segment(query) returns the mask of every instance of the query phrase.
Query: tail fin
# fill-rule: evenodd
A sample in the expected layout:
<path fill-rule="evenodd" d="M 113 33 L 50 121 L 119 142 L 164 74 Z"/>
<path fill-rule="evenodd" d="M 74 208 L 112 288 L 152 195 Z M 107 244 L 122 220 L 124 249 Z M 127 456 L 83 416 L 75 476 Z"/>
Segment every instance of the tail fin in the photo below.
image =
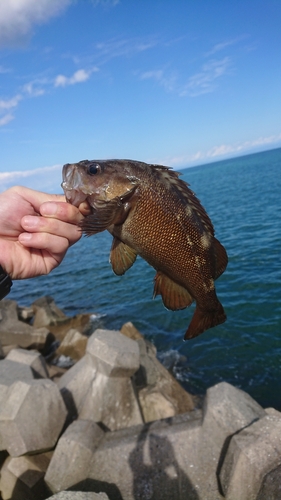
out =
<path fill-rule="evenodd" d="M 204 310 L 200 309 L 197 304 L 193 317 L 190 324 L 185 334 L 184 339 L 187 340 L 191 339 L 199 335 L 208 329 L 216 326 L 225 322 L 226 316 L 223 308 L 220 302 L 218 300 L 218 307 L 214 310 Z"/>

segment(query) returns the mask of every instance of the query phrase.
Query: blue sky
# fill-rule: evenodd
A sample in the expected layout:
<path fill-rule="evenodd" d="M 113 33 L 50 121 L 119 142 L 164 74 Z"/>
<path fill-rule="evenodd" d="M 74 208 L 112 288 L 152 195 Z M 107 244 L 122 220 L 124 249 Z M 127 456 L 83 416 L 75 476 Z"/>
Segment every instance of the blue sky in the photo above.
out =
<path fill-rule="evenodd" d="M 51 192 L 59 190 L 62 164 L 87 159 L 113 158 L 129 158 L 168 165 L 177 169 L 281 146 L 281 4 L 279 0 L 121 0 L 0 0 L 0 191 L 15 183 Z"/>

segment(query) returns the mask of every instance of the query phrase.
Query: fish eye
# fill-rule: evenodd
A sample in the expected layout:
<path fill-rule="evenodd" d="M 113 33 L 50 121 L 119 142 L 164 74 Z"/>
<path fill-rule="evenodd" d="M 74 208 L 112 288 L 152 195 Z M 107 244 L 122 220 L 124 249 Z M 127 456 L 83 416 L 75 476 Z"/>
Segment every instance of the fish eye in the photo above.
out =
<path fill-rule="evenodd" d="M 91 164 L 88 168 L 88 173 L 89 175 L 93 175 L 97 174 L 100 170 L 100 166 L 97 164 Z"/>

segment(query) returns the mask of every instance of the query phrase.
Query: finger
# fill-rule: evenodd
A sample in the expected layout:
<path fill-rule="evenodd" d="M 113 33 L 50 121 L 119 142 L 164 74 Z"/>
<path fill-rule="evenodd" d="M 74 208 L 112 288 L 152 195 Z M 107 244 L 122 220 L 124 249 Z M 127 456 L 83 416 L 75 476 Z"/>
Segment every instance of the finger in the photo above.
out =
<path fill-rule="evenodd" d="M 64 222 L 59 219 L 51 218 L 47 217 L 33 216 L 24 216 L 21 221 L 21 225 L 23 229 L 29 233 L 45 233 L 51 235 L 55 235 L 67 239 L 70 245 L 74 244 L 74 243 L 80 239 L 81 235 L 81 231 L 79 227 L 75 224 Z"/>
<path fill-rule="evenodd" d="M 74 224 L 78 224 L 83 218 L 83 216 L 77 207 L 65 202 L 44 202 L 40 207 L 40 212 L 42 216 L 47 217 L 52 217 L 70 223 Z"/>
<path fill-rule="evenodd" d="M 14 192 L 21 196 L 24 199 L 33 206 L 36 211 L 39 211 L 39 208 L 42 203 L 50 201 L 55 202 L 65 202 L 65 198 L 64 195 L 49 194 L 21 186 L 15 186 L 9 189 L 10 193 Z"/>
<path fill-rule="evenodd" d="M 52 255 L 57 256 L 59 261 L 61 261 L 67 250 L 69 246 L 69 242 L 67 238 L 60 236 L 52 234 L 46 233 L 21 233 L 18 238 L 20 242 L 23 246 L 49 252 Z"/>
<path fill-rule="evenodd" d="M 92 209 L 89 203 L 86 200 L 80 204 L 78 208 L 82 215 L 83 214 L 85 216 L 89 215 L 92 211 Z"/>

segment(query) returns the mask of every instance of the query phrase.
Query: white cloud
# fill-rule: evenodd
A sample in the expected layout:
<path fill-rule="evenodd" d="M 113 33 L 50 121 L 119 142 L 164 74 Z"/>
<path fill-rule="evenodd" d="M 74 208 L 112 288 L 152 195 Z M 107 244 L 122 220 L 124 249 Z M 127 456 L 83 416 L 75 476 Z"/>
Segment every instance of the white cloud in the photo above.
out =
<path fill-rule="evenodd" d="M 216 80 L 224 75 L 227 71 L 230 65 L 230 59 L 226 57 L 217 61 L 213 59 L 208 62 L 204 64 L 201 71 L 193 75 L 189 78 L 187 83 L 180 92 L 180 96 L 190 95 L 188 96 L 194 97 L 203 94 L 209 93 L 215 90 L 216 86 Z"/>
<path fill-rule="evenodd" d="M 148 71 L 141 74 L 140 77 L 141 80 L 147 80 L 151 79 L 156 81 L 158 83 L 163 87 L 164 87 L 166 91 L 173 91 L 177 88 L 176 87 L 177 78 L 174 72 L 168 75 L 164 70 L 151 70 L 153 71 Z"/>
<path fill-rule="evenodd" d="M 17 43 L 25 39 L 27 35 L 31 32 L 34 25 L 47 22 L 50 18 L 59 14 L 73 1 L 71 0 L 0 0 L 0 47 L 5 45 Z"/>
<path fill-rule="evenodd" d="M 187 165 L 201 164 L 225 158 L 230 158 L 247 152 L 263 150 L 265 146 L 276 147 L 281 144 L 281 133 L 265 137 L 260 137 L 251 141 L 246 141 L 234 144 L 224 144 L 213 147 L 207 151 L 198 151 L 194 154 L 184 155 L 159 159 L 148 159 L 149 162 L 172 166 L 176 168 L 183 168 L 189 166 Z"/>
<path fill-rule="evenodd" d="M 175 71 L 171 71 L 159 69 L 144 72 L 139 75 L 140 80 L 146 80 L 150 79 L 155 81 L 160 85 L 165 88 L 166 91 L 177 93 L 181 98 L 186 96 L 193 97 L 212 92 L 217 88 L 217 80 L 226 74 L 231 64 L 230 58 L 226 57 L 219 60 L 211 59 L 203 65 L 201 71 L 190 76 L 186 84 L 180 83 L 180 76 Z"/>
<path fill-rule="evenodd" d="M 75 72 L 71 77 L 67 77 L 63 75 L 58 75 L 55 79 L 54 86 L 56 87 L 60 87 L 58 86 L 64 87 L 70 85 L 75 85 L 73 84 L 84 82 L 89 79 L 90 76 L 92 71 L 87 71 L 83 69 L 80 69 Z M 96 67 L 95 69 L 93 70 L 98 71 Z"/>
<path fill-rule="evenodd" d="M 19 94 L 8 100 L 0 100 L 0 111 L 3 110 L 7 110 L 16 107 L 22 98 L 23 97 Z"/>
<path fill-rule="evenodd" d="M 0 173 L 0 192 L 5 190 L 15 185 L 20 185 L 35 189 L 42 191 L 53 193 L 53 192 L 58 193 L 62 192 L 60 185 L 62 181 L 62 165 L 55 165 L 34 169 L 32 170 L 5 172 Z"/>
<path fill-rule="evenodd" d="M 206 57 L 210 57 L 209 56 L 221 51 L 222 51 L 226 48 L 237 44 L 241 41 L 246 39 L 247 37 L 248 39 L 248 35 L 242 35 L 234 39 L 226 40 L 215 45 L 210 51 L 206 53 Z"/>
<path fill-rule="evenodd" d="M 95 6 L 100 5 L 107 7 L 113 7 L 118 4 L 119 4 L 119 0 L 92 0 L 92 2 Z"/>
<path fill-rule="evenodd" d="M 40 96 L 45 94 L 45 89 L 42 88 L 42 83 L 39 87 L 35 82 L 29 82 L 28 84 L 24 85 L 23 90 L 27 95 L 31 97 L 35 97 Z"/>
<path fill-rule="evenodd" d="M 14 116 L 8 111 L 10 110 L 17 107 L 18 104 L 22 98 L 23 97 L 19 94 L 8 100 L 0 99 L 0 114 L 4 114 L 4 116 L 0 117 L 0 127 L 4 126 L 14 119 Z"/>
<path fill-rule="evenodd" d="M 5 125 L 7 124 L 14 119 L 14 116 L 10 113 L 9 113 L 5 115 L 1 118 L 0 119 L 0 127 Z"/>

